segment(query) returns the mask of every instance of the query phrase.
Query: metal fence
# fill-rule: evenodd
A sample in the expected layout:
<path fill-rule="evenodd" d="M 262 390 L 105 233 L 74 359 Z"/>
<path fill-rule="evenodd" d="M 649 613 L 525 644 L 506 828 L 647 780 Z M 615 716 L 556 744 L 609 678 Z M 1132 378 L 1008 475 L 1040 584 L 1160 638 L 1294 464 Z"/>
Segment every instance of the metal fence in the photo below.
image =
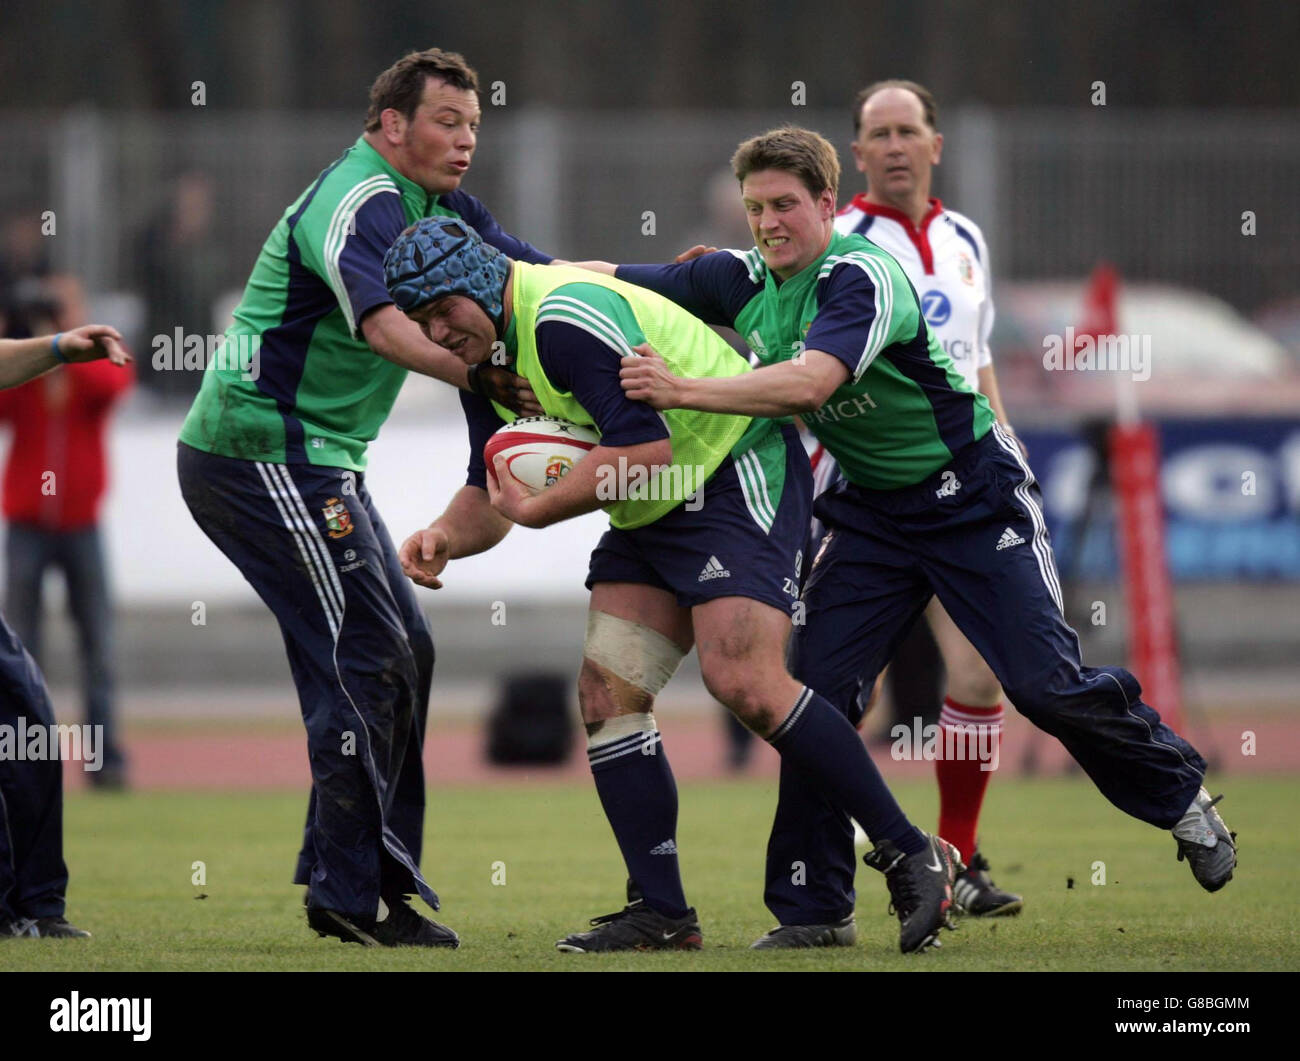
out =
<path fill-rule="evenodd" d="M 1246 312 L 1300 291 L 1300 212 L 1295 211 L 1295 189 L 1300 186 L 1300 120 L 1292 113 L 1127 111 L 1098 107 L 1081 122 L 1078 111 L 954 109 L 945 116 L 946 147 L 935 191 L 983 225 L 999 278 L 1039 279 L 1083 275 L 1100 257 L 1113 261 L 1127 278 L 1174 282 L 1218 294 Z M 289 201 L 359 133 L 356 114 L 192 112 L 113 114 L 84 109 L 56 114 L 9 113 L 0 118 L 0 211 L 54 209 L 58 230 L 48 249 L 56 267 L 78 273 L 93 291 L 133 288 L 138 234 L 161 207 L 171 175 L 193 169 L 209 174 L 215 191 L 214 289 L 241 285 L 262 241 Z M 723 226 L 710 218 L 705 189 L 740 139 L 793 117 L 831 137 L 843 150 L 842 202 L 861 187 L 846 146 L 850 135 L 842 111 L 640 113 L 633 115 L 489 107 L 468 190 L 482 198 L 505 225 L 556 255 L 656 262 Z M 1256 235 L 1243 235 L 1244 212 L 1254 212 Z"/>

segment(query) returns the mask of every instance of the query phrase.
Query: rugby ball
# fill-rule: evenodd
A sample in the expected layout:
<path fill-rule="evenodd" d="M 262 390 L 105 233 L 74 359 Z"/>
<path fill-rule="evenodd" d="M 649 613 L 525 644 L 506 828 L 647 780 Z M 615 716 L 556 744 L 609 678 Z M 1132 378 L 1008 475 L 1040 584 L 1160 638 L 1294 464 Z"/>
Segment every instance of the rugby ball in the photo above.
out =
<path fill-rule="evenodd" d="M 488 474 L 496 480 L 494 461 L 497 455 L 504 455 L 510 476 L 535 492 L 552 485 L 569 472 L 575 464 L 599 443 L 599 434 L 592 428 L 580 426 L 559 418 L 540 416 L 518 419 L 494 432 L 485 445 L 484 456 Z"/>

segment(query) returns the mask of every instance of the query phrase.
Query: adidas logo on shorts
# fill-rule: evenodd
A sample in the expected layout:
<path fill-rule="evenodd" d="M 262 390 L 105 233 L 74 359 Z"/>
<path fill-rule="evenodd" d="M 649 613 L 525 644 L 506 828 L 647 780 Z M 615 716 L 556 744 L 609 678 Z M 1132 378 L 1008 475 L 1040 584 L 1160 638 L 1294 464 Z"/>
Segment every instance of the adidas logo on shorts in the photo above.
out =
<path fill-rule="evenodd" d="M 1025 543 L 1025 539 L 1015 533 L 1012 529 L 1008 527 L 1004 531 L 996 547 L 998 551 Z"/>
<path fill-rule="evenodd" d="M 698 577 L 697 581 L 702 582 L 720 578 L 727 578 L 731 577 L 731 573 L 725 568 L 715 556 L 711 555 L 708 561 Z"/>
<path fill-rule="evenodd" d="M 649 855 L 677 855 L 678 851 L 674 839 L 668 839 L 650 850 Z"/>

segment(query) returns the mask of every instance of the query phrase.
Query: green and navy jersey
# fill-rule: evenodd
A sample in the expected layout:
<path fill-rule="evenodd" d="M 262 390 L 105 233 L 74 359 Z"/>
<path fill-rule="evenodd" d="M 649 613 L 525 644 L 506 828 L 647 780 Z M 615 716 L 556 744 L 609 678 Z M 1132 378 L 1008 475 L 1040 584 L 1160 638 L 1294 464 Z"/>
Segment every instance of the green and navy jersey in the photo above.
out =
<path fill-rule="evenodd" d="M 804 350 L 819 350 L 839 358 L 849 370 L 849 377 L 818 410 L 802 416 L 807 426 L 839 461 L 846 479 L 869 489 L 890 490 L 916 484 L 949 463 L 955 453 L 987 434 L 993 419 L 987 400 L 968 386 L 925 322 L 914 289 L 894 257 L 860 236 L 834 233 L 824 254 L 795 276 L 781 282 L 767 268 L 758 249 L 721 251 L 676 266 L 620 266 L 617 276 L 661 293 L 707 322 L 734 327 L 764 365 L 790 360 Z"/>
<path fill-rule="evenodd" d="M 384 283 L 382 262 L 386 251 L 406 227 L 423 217 L 439 215 L 461 217 L 487 241 L 513 257 L 540 263 L 551 258 L 503 231 L 479 201 L 461 190 L 434 197 L 396 170 L 361 137 L 291 204 L 264 244 L 226 336 L 226 347 L 208 365 L 200 390 L 182 428 L 181 441 L 200 450 L 238 459 L 331 466 L 364 471 L 367 450 L 389 413 L 408 371 L 371 352 L 360 331 L 366 313 L 392 302 Z"/>
<path fill-rule="evenodd" d="M 750 365 L 710 328 L 664 298 L 642 288 L 579 269 L 515 263 L 511 319 L 504 339 L 514 370 L 528 379 L 545 413 L 597 429 L 603 446 L 618 447 L 670 438 L 673 458 L 637 496 L 623 497 L 606 507 L 614 527 L 628 530 L 654 522 L 682 503 L 732 455 L 752 514 L 757 523 L 769 532 L 784 479 L 784 446 L 778 427 L 770 420 L 686 410 L 655 411 L 643 402 L 627 400 L 619 381 L 621 359 L 636 355 L 632 348 L 647 341 L 678 374 L 703 377 L 732 376 L 750 371 Z M 483 448 L 490 434 L 515 415 L 475 395 L 461 395 L 469 427 L 471 454 L 467 483 L 485 487 Z"/>

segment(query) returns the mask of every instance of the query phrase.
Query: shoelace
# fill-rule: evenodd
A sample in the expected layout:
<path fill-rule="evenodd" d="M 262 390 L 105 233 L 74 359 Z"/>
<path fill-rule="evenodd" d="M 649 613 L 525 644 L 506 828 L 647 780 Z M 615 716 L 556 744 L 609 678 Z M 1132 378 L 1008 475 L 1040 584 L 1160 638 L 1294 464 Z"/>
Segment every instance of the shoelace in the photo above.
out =
<path fill-rule="evenodd" d="M 1202 817 L 1208 818 L 1208 811 L 1224 798 L 1224 794 L 1221 793 L 1208 801 L 1203 807 L 1199 807 Z M 1185 850 L 1182 844 L 1190 842 L 1194 843 L 1197 841 L 1189 841 L 1182 837 L 1176 837 L 1179 841 L 1179 847 L 1177 855 L 1177 860 L 1181 862 L 1185 860 Z M 1229 830 L 1229 835 L 1231 842 L 1235 845 L 1237 833 L 1233 830 Z"/>
<path fill-rule="evenodd" d="M 602 915 L 591 919 L 589 923 L 594 926 L 611 923 L 622 919 L 629 916 L 641 908 L 641 900 L 629 904 L 621 910 L 607 915 Z"/>
<path fill-rule="evenodd" d="M 902 874 L 900 865 L 899 872 L 891 873 L 887 878 L 887 884 L 892 900 L 889 906 L 889 913 L 892 917 L 896 912 L 906 919 L 914 912 L 918 905 L 916 890 L 912 879 Z"/>
<path fill-rule="evenodd" d="M 1205 805 L 1194 804 L 1185 817 L 1195 812 L 1199 813 L 1200 817 L 1204 822 L 1206 828 L 1210 828 L 1213 831 L 1209 823 L 1210 815 L 1209 813 L 1215 805 L 1223 799 L 1224 795 L 1222 793 L 1210 799 Z M 1182 837 L 1177 837 L 1181 840 L 1186 839 Z M 1235 838 L 1235 832 L 1231 835 Z M 1183 823 L 1180 821 L 1179 826 Z"/>
<path fill-rule="evenodd" d="M 1207 810 L 1212 807 L 1225 797 L 1222 793 L 1219 795 L 1212 798 L 1205 808 Z M 1232 841 L 1235 843 L 1237 833 L 1235 831 L 1229 830 L 1229 835 Z M 1226 826 L 1226 823 L 1222 823 Z"/>

